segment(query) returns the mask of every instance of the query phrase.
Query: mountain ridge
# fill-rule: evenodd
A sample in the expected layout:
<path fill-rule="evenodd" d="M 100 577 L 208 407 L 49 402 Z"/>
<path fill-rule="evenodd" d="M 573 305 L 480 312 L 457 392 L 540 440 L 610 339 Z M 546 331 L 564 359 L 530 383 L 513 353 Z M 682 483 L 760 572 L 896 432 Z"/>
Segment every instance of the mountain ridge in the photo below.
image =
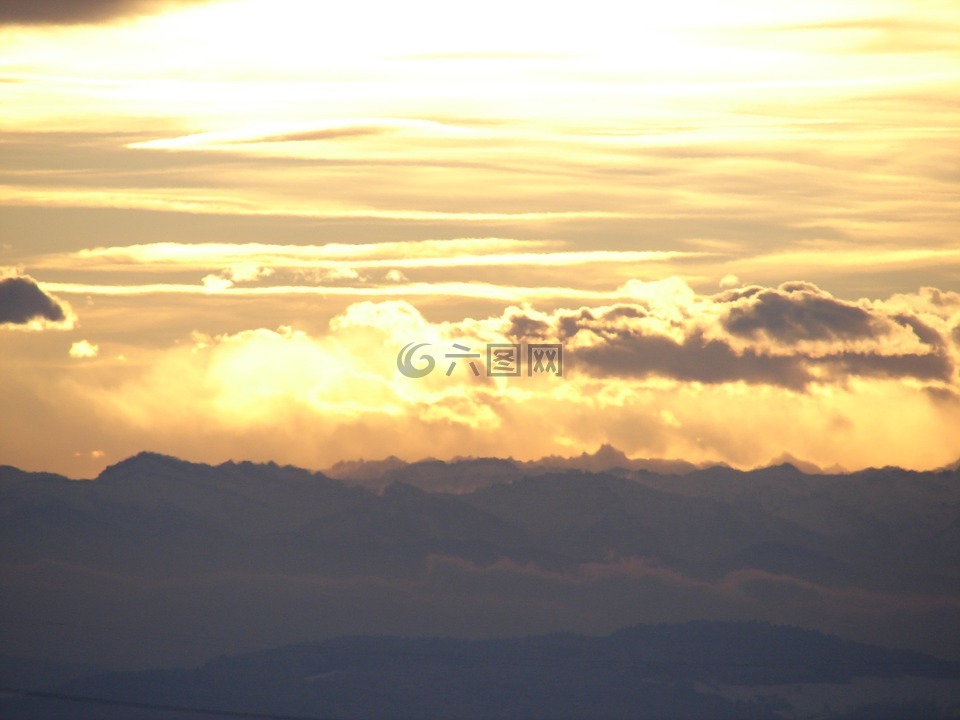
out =
<path fill-rule="evenodd" d="M 212 659 L 196 668 L 101 674 L 67 681 L 53 687 L 59 696 L 101 699 L 88 716 L 79 705 L 48 699 L 0 699 L 0 707 L 11 720 L 77 718 L 144 720 L 160 717 L 148 707 L 198 707 L 214 710 L 341 718 L 490 718 L 510 720 L 532 717 L 578 718 L 697 718 L 703 720 L 758 720 L 823 718 L 823 708 L 803 708 L 803 694 L 832 689 L 836 710 L 829 717 L 854 718 L 865 703 L 857 685 L 870 678 L 899 684 L 909 703 L 933 696 L 931 718 L 946 717 L 960 706 L 960 665 L 917 653 L 852 642 L 811 630 L 759 622 L 697 622 L 630 626 L 602 636 L 559 633 L 478 640 L 443 637 L 343 636 Z M 115 709 L 109 703 L 136 703 L 140 707 Z"/>
<path fill-rule="evenodd" d="M 170 638 L 198 635 L 222 638 L 224 652 L 348 632 L 448 633 L 473 637 L 562 630 L 595 634 L 636 623 L 747 618 L 804 626 L 861 641 L 895 645 L 960 659 L 954 639 L 960 631 L 960 471 L 920 472 L 888 469 L 837 475 L 809 475 L 788 464 L 752 471 L 715 467 L 678 475 L 639 470 L 526 469 L 495 460 L 406 466 L 383 487 L 367 487 L 288 465 L 225 462 L 213 467 L 147 452 L 115 465 L 91 482 L 0 467 L 0 553 L 5 589 L 0 611 L 26 623 L 1 628 L 7 652 L 67 663 L 91 660 L 109 667 L 141 661 L 202 660 L 206 650 L 163 641 L 152 645 L 150 657 L 133 641 L 144 622 L 169 629 Z M 116 636 L 101 633 L 96 644 L 80 642 L 79 627 L 116 627 Z"/>

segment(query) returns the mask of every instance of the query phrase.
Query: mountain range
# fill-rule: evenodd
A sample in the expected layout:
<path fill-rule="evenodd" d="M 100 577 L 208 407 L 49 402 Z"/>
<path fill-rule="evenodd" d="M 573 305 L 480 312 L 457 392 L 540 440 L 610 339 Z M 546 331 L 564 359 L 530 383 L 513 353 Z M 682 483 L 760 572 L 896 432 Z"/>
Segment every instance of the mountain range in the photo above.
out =
<path fill-rule="evenodd" d="M 229 463 L 213 466 L 145 452 L 109 467 L 90 481 L 0 467 L 0 646 L 0 684 L 46 689 L 98 673 L 196 666 L 213 658 L 345 636 L 443 638 L 477 642 L 565 633 L 602 637 L 628 627 L 661 623 L 771 623 L 835 635 L 845 641 L 900 648 L 955 662 L 960 656 L 960 469 L 919 472 L 890 468 L 812 474 L 788 462 L 752 471 L 628 459 L 610 447 L 592 455 L 527 463 L 495 458 L 450 461 L 342 463 L 324 473 L 273 464 Z"/>

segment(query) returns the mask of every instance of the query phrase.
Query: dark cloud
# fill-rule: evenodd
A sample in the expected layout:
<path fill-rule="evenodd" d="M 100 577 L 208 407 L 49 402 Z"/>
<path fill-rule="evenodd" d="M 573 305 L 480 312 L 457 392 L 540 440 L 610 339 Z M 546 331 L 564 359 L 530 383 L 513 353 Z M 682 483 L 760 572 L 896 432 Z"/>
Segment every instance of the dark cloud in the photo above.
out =
<path fill-rule="evenodd" d="M 822 358 L 810 358 L 808 362 L 829 368 L 834 377 L 850 375 L 889 377 L 910 377 L 922 380 L 931 380 L 950 381 L 954 371 L 954 364 L 945 353 L 907 354 L 888 355 L 864 353 L 839 353 Z"/>
<path fill-rule="evenodd" d="M 817 379 L 813 368 L 826 370 L 826 379 L 841 380 L 848 376 L 911 377 L 923 380 L 950 381 L 955 367 L 947 355 L 938 353 L 891 355 L 845 352 L 818 357 L 812 357 L 799 353 L 791 355 L 768 355 L 751 348 L 739 353 L 723 340 L 707 339 L 697 333 L 679 343 L 665 336 L 622 333 L 604 344 L 576 350 L 577 365 L 584 363 L 601 376 L 641 377 L 656 376 L 711 384 L 742 381 L 752 384 L 770 384 L 800 390 Z"/>
<path fill-rule="evenodd" d="M 955 308 L 960 307 L 960 293 L 945 291 L 932 287 L 925 287 L 920 290 L 919 295 L 927 300 L 933 305 L 940 308 Z"/>
<path fill-rule="evenodd" d="M 31 278 L 25 276 L 0 278 L 0 324 L 25 324 L 33 320 L 46 320 L 52 322 L 63 322 L 66 318 L 65 311 L 58 301 L 43 292 Z"/>
<path fill-rule="evenodd" d="M 896 322 L 910 328 L 922 343 L 935 347 L 944 347 L 945 343 L 941 334 L 936 330 L 918 318 L 905 314 L 900 314 L 891 318 Z"/>
<path fill-rule="evenodd" d="M 620 305 L 612 308 L 608 311 L 604 313 L 604 318 L 610 320 L 615 320 L 619 318 L 629 318 L 633 319 L 645 317 L 647 315 L 646 311 L 635 306 L 631 305 Z"/>
<path fill-rule="evenodd" d="M 717 340 L 708 340 L 699 335 L 693 335 L 680 344 L 665 336 L 623 332 L 601 345 L 579 349 L 575 355 L 577 365 L 584 363 L 599 374 L 632 377 L 661 376 L 679 380 L 712 383 L 744 381 L 754 384 L 771 384 L 800 389 L 814 379 L 800 358 L 788 356 L 768 356 L 749 351 L 738 355 L 727 343 Z"/>
<path fill-rule="evenodd" d="M 595 319 L 592 313 L 587 309 L 582 309 L 579 316 L 565 314 L 558 317 L 558 335 L 561 340 L 565 340 L 570 338 L 577 334 L 581 328 L 585 326 L 585 321 L 592 321 Z"/>
<path fill-rule="evenodd" d="M 731 308 L 722 325 L 732 334 L 743 337 L 754 337 L 763 334 L 782 342 L 794 342 L 804 340 L 825 340 L 866 338 L 876 335 L 875 319 L 869 311 L 855 305 L 841 301 L 821 292 L 815 286 L 804 283 L 787 283 L 776 290 L 768 289 L 754 294 L 748 300 Z"/>
<path fill-rule="evenodd" d="M 800 391 L 812 383 L 844 383 L 849 377 L 912 378 L 926 382 L 954 382 L 955 366 L 945 339 L 950 330 L 932 325 L 933 320 L 909 312 L 886 310 L 882 304 L 855 304 L 836 299 L 808 282 L 790 282 L 775 288 L 753 287 L 736 289 L 700 299 L 688 306 L 674 307 L 665 312 L 655 305 L 622 303 L 611 307 L 558 310 L 551 316 L 528 317 L 521 312 L 508 317 L 510 333 L 516 337 L 550 338 L 568 345 L 569 362 L 585 372 L 601 377 L 660 377 L 711 384 L 733 382 L 774 385 Z M 909 343 L 910 334 L 919 342 Z"/>
<path fill-rule="evenodd" d="M 548 336 L 551 331 L 550 325 L 542 320 L 531 318 L 522 314 L 509 316 L 508 320 L 510 324 L 506 332 L 509 338 L 520 339 L 530 338 L 539 339 Z"/>
<path fill-rule="evenodd" d="M 718 300 L 725 302 L 734 302 L 746 298 L 754 297 L 765 290 L 759 286 L 748 286 L 750 287 L 732 289 L 724 292 L 717 296 Z"/>
<path fill-rule="evenodd" d="M 76 24 L 93 23 L 119 17 L 141 15 L 159 11 L 167 7 L 180 5 L 197 4 L 211 0 L 0 0 L 0 24 Z"/>
<path fill-rule="evenodd" d="M 648 316 L 648 310 L 643 306 L 622 304 L 600 310 L 592 311 L 586 308 L 581 308 L 578 313 L 560 312 L 556 320 L 558 340 L 564 341 L 574 337 L 581 330 L 585 328 L 598 335 L 609 338 L 617 337 L 620 333 L 625 324 L 621 320 L 637 320 Z"/>
<path fill-rule="evenodd" d="M 929 397 L 936 402 L 945 404 L 960 405 L 960 392 L 948 388 L 933 386 L 924 388 L 924 390 Z"/>

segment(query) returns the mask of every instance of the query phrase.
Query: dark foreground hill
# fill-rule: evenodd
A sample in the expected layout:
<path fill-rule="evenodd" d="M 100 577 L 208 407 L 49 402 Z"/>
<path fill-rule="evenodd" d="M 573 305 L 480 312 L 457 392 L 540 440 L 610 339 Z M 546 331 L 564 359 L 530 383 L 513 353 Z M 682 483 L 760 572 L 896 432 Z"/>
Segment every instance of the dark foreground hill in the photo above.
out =
<path fill-rule="evenodd" d="M 480 641 L 383 637 L 347 637 L 213 660 L 198 668 L 101 675 L 72 682 L 34 696 L 0 700 L 0 712 L 9 720 L 158 719 L 177 716 L 204 717 L 190 709 L 275 717 L 479 720 L 546 718 L 585 720 L 589 718 L 735 720 L 790 718 L 924 717 L 928 720 L 955 716 L 960 709 L 960 665 L 913 653 L 848 642 L 811 631 L 753 623 L 699 623 L 631 627 L 603 638 L 569 634 Z"/>

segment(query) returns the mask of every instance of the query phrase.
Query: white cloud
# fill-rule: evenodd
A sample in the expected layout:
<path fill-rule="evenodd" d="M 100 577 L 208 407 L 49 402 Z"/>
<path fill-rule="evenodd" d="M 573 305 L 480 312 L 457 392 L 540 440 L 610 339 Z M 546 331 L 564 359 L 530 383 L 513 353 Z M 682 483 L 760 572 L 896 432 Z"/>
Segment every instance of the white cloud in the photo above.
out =
<path fill-rule="evenodd" d="M 79 359 L 84 358 L 93 358 L 98 356 L 99 350 L 99 346 L 86 340 L 80 340 L 72 344 L 69 351 L 70 357 Z"/>
<path fill-rule="evenodd" d="M 214 274 L 210 274 L 202 277 L 202 282 L 204 290 L 210 292 L 221 292 L 229 289 L 234 285 L 233 281 L 220 275 Z"/>
<path fill-rule="evenodd" d="M 255 263 L 241 263 L 230 266 L 223 274 L 235 283 L 244 282 L 251 282 L 269 276 L 273 274 L 273 269 L 259 265 Z"/>

